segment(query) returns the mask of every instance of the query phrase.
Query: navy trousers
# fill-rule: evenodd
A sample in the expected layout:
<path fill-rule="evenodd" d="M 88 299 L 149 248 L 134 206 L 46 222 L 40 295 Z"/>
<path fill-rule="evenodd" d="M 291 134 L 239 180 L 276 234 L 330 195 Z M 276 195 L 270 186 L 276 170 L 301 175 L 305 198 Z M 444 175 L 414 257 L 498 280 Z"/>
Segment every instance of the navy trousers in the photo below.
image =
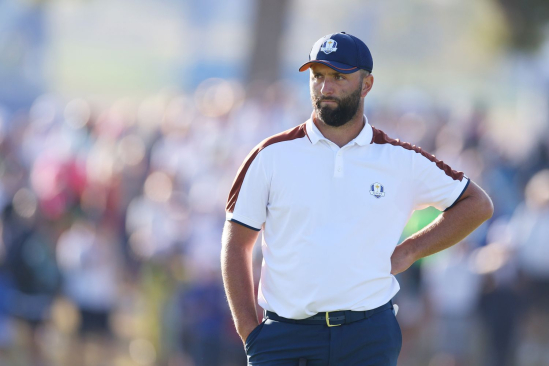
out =
<path fill-rule="evenodd" d="M 256 366 L 362 366 L 396 366 L 402 343 L 402 334 L 393 310 L 389 308 L 366 319 L 330 328 L 326 325 L 313 325 L 295 324 L 266 319 L 252 331 L 246 340 L 245 347 L 249 365 Z"/>

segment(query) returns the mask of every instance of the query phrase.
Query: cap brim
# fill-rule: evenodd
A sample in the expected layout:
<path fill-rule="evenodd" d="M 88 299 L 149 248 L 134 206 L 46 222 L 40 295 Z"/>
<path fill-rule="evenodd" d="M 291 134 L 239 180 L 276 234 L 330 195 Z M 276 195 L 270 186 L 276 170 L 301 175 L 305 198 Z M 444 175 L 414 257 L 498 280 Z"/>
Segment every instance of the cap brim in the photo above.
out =
<path fill-rule="evenodd" d="M 312 60 L 300 66 L 299 71 L 301 72 L 305 71 L 310 68 L 312 64 L 316 63 L 325 65 L 341 73 L 348 74 L 353 73 L 361 69 L 358 69 L 360 68 L 338 62 L 321 60 Z"/>

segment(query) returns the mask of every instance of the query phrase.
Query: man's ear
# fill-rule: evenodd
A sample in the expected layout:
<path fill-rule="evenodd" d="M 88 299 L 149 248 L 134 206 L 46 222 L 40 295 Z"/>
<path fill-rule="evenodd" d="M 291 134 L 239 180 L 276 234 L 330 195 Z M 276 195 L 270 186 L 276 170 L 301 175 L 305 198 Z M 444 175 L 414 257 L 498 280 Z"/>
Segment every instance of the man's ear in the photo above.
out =
<path fill-rule="evenodd" d="M 362 84 L 362 88 L 361 97 L 364 97 L 369 93 L 373 86 L 374 82 L 374 78 L 372 74 L 367 75 L 369 76 L 363 78 Z"/>

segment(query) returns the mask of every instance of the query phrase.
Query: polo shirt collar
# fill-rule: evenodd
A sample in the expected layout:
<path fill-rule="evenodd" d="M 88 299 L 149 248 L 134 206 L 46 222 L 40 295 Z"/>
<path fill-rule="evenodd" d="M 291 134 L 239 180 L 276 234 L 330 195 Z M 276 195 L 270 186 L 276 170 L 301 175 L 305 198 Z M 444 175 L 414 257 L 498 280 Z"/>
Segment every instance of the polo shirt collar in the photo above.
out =
<path fill-rule="evenodd" d="M 363 128 L 359 134 L 356 138 L 350 141 L 350 145 L 354 142 L 361 146 L 369 145 L 372 139 L 373 133 L 372 127 L 369 125 L 367 117 L 364 114 L 363 119 L 365 124 Z M 313 121 L 313 118 L 315 118 L 314 111 L 311 115 L 311 118 L 306 121 L 306 131 L 309 138 L 312 144 L 316 144 L 319 140 L 324 140 L 328 141 L 328 139 L 324 137 Z"/>

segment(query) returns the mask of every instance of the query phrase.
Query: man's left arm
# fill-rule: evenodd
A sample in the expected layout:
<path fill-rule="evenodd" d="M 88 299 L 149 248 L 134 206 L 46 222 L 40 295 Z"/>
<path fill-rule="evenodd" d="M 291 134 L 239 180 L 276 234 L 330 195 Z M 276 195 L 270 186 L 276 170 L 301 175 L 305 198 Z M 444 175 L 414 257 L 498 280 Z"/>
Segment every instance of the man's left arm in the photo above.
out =
<path fill-rule="evenodd" d="M 441 214 L 437 219 L 420 231 L 404 240 L 401 244 L 397 246 L 391 257 L 392 268 L 391 274 L 395 275 L 406 270 L 417 260 L 448 248 L 459 242 L 465 238 L 485 221 L 492 217 L 493 211 L 493 205 L 490 198 L 478 185 L 471 181 L 465 191 L 456 203 L 449 209 Z"/>

